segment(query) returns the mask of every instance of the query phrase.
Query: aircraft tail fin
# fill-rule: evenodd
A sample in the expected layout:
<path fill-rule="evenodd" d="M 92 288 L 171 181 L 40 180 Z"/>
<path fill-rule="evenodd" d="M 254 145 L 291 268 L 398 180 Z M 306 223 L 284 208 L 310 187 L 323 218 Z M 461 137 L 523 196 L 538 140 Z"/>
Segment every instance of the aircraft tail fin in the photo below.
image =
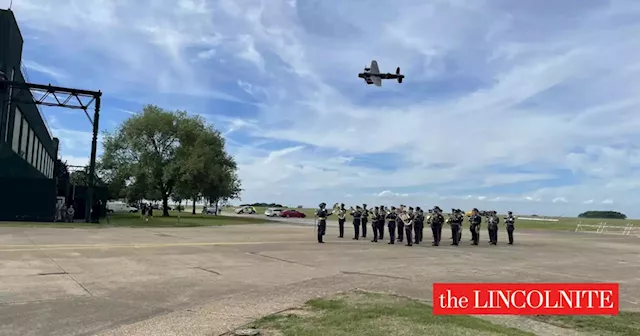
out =
<path fill-rule="evenodd" d="M 397 79 L 398 83 L 402 83 L 403 81 L 403 77 L 398 77 Z"/>
<path fill-rule="evenodd" d="M 397 67 L 396 74 L 399 75 L 400 73 L 400 67 Z"/>

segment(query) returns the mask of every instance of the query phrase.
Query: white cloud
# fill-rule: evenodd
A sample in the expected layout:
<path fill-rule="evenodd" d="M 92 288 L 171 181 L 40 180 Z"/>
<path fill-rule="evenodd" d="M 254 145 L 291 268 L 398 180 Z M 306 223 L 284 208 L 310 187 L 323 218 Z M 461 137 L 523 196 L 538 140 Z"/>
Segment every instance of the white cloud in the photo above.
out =
<path fill-rule="evenodd" d="M 594 200 L 587 200 L 582 203 L 586 204 L 593 204 L 594 202 Z"/>
<path fill-rule="evenodd" d="M 578 6 L 557 6 L 542 2 L 470 1 L 444 0 L 430 1 L 322 2 L 204 0 L 112 2 L 59 1 L 23 0 L 13 4 L 20 23 L 31 36 L 42 36 L 41 52 L 28 54 L 28 59 L 68 73 L 62 82 L 75 87 L 98 87 L 117 99 L 151 102 L 171 108 L 175 106 L 206 116 L 225 134 L 229 148 L 238 161 L 244 187 L 243 201 L 262 201 L 314 205 L 322 201 L 332 204 L 349 196 L 356 203 L 377 201 L 381 189 L 421 206 L 434 203 L 444 206 L 511 209 L 518 213 L 579 213 L 590 208 L 585 199 L 616 199 L 620 211 L 639 214 L 630 200 L 640 198 L 640 149 L 637 142 L 640 79 L 636 52 L 640 47 L 640 8 L 635 1 L 591 2 Z M 386 80 L 381 88 L 366 86 L 355 75 L 374 58 L 385 73 L 399 66 L 407 77 L 403 85 Z M 86 135 L 77 124 L 52 128 L 61 139 L 63 155 L 88 156 Z M 66 44 L 72 39 L 77 47 L 70 51 Z M 117 106 L 125 110 L 137 110 L 128 106 Z"/>
<path fill-rule="evenodd" d="M 381 192 L 374 194 L 376 197 L 389 198 L 408 197 L 409 195 L 405 193 L 395 193 L 389 190 L 385 190 Z"/>
<path fill-rule="evenodd" d="M 613 204 L 614 202 L 614 201 L 610 199 L 606 199 L 601 202 L 603 204 Z"/>

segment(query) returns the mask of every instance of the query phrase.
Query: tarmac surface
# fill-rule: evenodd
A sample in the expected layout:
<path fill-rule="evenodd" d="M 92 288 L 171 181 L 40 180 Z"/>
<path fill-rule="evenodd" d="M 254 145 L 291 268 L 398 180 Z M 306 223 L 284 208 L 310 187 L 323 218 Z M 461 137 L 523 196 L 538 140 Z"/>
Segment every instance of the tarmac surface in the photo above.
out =
<path fill-rule="evenodd" d="M 316 244 L 312 219 L 282 219 L 280 223 L 192 228 L 123 228 L 87 229 L 0 228 L 0 336 L 75 335 L 220 335 L 260 317 L 302 304 L 309 299 L 356 289 L 404 295 L 430 301 L 432 282 L 619 282 L 621 290 L 620 308 L 640 311 L 640 241 L 637 237 L 540 231 L 516 232 L 516 246 L 505 245 L 506 232 L 501 231 L 499 246 L 488 246 L 486 230 L 481 232 L 481 246 L 469 246 L 469 229 L 463 230 L 463 244 L 457 247 L 449 246 L 449 233 L 445 229 L 443 246 L 429 247 L 430 230 L 425 230 L 425 243 L 417 246 L 389 245 L 385 242 L 373 243 L 368 239 L 352 240 L 353 230 L 348 224 L 344 239 L 337 238 L 336 223 L 330 223 L 325 238 L 327 244 Z"/>

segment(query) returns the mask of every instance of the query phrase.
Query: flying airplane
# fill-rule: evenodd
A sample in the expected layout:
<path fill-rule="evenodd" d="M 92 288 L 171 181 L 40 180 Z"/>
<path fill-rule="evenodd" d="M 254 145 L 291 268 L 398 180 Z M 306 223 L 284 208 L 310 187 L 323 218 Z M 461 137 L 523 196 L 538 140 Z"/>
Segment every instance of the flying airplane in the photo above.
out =
<path fill-rule="evenodd" d="M 376 60 L 373 60 L 370 67 L 365 67 L 363 73 L 359 73 L 358 76 L 359 78 L 363 78 L 367 84 L 374 84 L 379 87 L 380 87 L 382 83 L 382 79 L 397 79 L 398 83 L 402 83 L 404 75 L 400 74 L 400 67 L 398 67 L 395 74 L 389 73 L 383 74 L 385 73 L 380 73 L 378 65 Z"/>

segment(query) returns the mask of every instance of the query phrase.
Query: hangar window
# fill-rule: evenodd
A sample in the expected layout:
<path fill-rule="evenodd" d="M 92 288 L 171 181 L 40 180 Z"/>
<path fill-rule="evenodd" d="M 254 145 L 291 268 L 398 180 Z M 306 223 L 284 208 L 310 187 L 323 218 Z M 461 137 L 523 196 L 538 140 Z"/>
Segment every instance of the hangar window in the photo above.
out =
<path fill-rule="evenodd" d="M 33 131 L 29 128 L 28 133 L 27 153 L 27 162 L 29 162 L 32 166 L 33 164 L 34 159 L 33 159 L 34 139 L 34 135 Z"/>
<path fill-rule="evenodd" d="M 26 159 L 27 143 L 29 126 L 28 123 L 24 117 L 23 116 L 21 137 L 20 144 L 20 150 L 19 154 L 22 158 Z"/>
<path fill-rule="evenodd" d="M 21 123 L 22 121 L 22 114 L 19 108 L 16 107 L 15 111 L 14 122 L 13 136 L 12 143 L 12 148 L 14 152 L 19 153 Z"/>

